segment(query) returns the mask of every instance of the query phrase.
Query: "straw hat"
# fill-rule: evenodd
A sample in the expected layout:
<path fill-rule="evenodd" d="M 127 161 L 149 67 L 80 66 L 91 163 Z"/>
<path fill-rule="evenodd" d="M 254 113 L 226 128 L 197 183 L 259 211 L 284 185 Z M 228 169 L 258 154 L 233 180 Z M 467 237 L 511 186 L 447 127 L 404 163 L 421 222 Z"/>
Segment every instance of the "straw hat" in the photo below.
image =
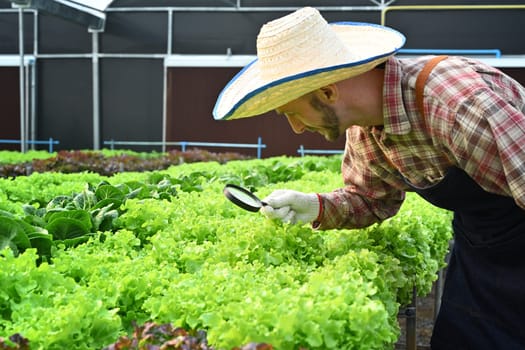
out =
<path fill-rule="evenodd" d="M 327 23 L 317 9 L 306 7 L 263 25 L 257 38 L 257 58 L 245 67 L 228 83 L 219 96 L 213 111 L 214 119 L 219 120 L 244 118 L 262 114 L 275 109 L 297 98 L 326 85 L 366 72 L 385 61 L 404 45 L 405 38 L 402 34 L 392 29 L 374 24 L 350 22 Z"/>

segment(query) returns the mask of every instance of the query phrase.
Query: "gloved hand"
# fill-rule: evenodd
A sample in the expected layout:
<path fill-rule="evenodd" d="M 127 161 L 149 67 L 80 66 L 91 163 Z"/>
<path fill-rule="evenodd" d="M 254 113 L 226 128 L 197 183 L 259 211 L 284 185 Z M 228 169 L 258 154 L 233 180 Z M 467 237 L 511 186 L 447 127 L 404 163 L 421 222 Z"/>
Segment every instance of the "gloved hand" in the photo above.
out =
<path fill-rule="evenodd" d="M 262 200 L 266 205 L 263 206 L 260 211 L 266 216 L 271 219 L 279 219 L 284 222 L 293 224 L 300 223 L 307 223 L 312 222 L 318 218 L 321 211 L 321 205 L 319 196 L 313 192 L 308 194 L 291 190 L 276 190 L 267 197 Z"/>

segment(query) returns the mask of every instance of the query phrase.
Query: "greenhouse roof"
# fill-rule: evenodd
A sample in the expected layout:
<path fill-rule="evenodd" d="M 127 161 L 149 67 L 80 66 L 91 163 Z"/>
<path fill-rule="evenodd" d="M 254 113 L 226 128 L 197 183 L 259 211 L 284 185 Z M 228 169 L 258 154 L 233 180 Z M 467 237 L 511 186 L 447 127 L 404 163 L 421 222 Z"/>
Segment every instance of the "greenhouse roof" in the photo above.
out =
<path fill-rule="evenodd" d="M 106 17 L 105 10 L 114 0 L 84 0 L 80 1 L 68 0 L 11 0 L 13 5 L 40 10 L 44 12 L 52 14 L 77 23 L 85 25 L 92 29 L 103 29 L 104 27 Z"/>

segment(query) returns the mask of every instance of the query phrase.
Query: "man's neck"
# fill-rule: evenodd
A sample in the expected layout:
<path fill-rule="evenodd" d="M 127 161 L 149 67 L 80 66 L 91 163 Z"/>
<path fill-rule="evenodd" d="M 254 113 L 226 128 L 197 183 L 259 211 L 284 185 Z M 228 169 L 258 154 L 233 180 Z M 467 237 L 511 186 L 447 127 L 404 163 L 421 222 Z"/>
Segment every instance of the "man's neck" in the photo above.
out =
<path fill-rule="evenodd" d="M 353 125 L 368 126 L 374 126 L 383 125 L 384 121 L 383 116 L 383 93 L 384 69 L 374 69 L 358 76 L 347 79 L 337 84 L 342 92 L 343 98 L 342 124 L 348 127 Z"/>

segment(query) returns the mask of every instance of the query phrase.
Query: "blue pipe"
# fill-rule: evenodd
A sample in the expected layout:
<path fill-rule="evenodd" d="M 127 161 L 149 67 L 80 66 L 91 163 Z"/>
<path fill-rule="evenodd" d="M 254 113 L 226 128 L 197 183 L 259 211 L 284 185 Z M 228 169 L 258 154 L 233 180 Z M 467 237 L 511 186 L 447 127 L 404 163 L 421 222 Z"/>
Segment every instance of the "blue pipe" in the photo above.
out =
<path fill-rule="evenodd" d="M 189 146 L 219 147 L 238 148 L 257 148 L 257 157 L 261 158 L 262 149 L 268 147 L 262 143 L 262 139 L 259 135 L 258 139 L 257 144 L 233 143 L 225 143 L 203 142 L 184 141 L 178 142 L 158 142 L 154 141 L 150 142 L 146 141 L 117 141 L 113 140 L 107 141 L 103 141 L 103 145 L 109 145 L 111 150 L 114 150 L 115 145 L 147 146 L 156 146 L 165 145 L 176 146 L 180 146 L 182 151 L 186 151 L 188 145 Z"/>
<path fill-rule="evenodd" d="M 50 137 L 48 141 L 36 140 L 28 140 L 24 142 L 27 144 L 36 144 L 34 145 L 43 144 L 48 144 L 49 148 L 48 149 L 49 153 L 53 153 L 53 145 L 59 144 L 59 140 L 52 140 L 54 139 Z M 0 139 L 0 145 L 1 143 L 8 144 L 20 144 L 23 142 L 20 140 L 19 140 Z"/>

